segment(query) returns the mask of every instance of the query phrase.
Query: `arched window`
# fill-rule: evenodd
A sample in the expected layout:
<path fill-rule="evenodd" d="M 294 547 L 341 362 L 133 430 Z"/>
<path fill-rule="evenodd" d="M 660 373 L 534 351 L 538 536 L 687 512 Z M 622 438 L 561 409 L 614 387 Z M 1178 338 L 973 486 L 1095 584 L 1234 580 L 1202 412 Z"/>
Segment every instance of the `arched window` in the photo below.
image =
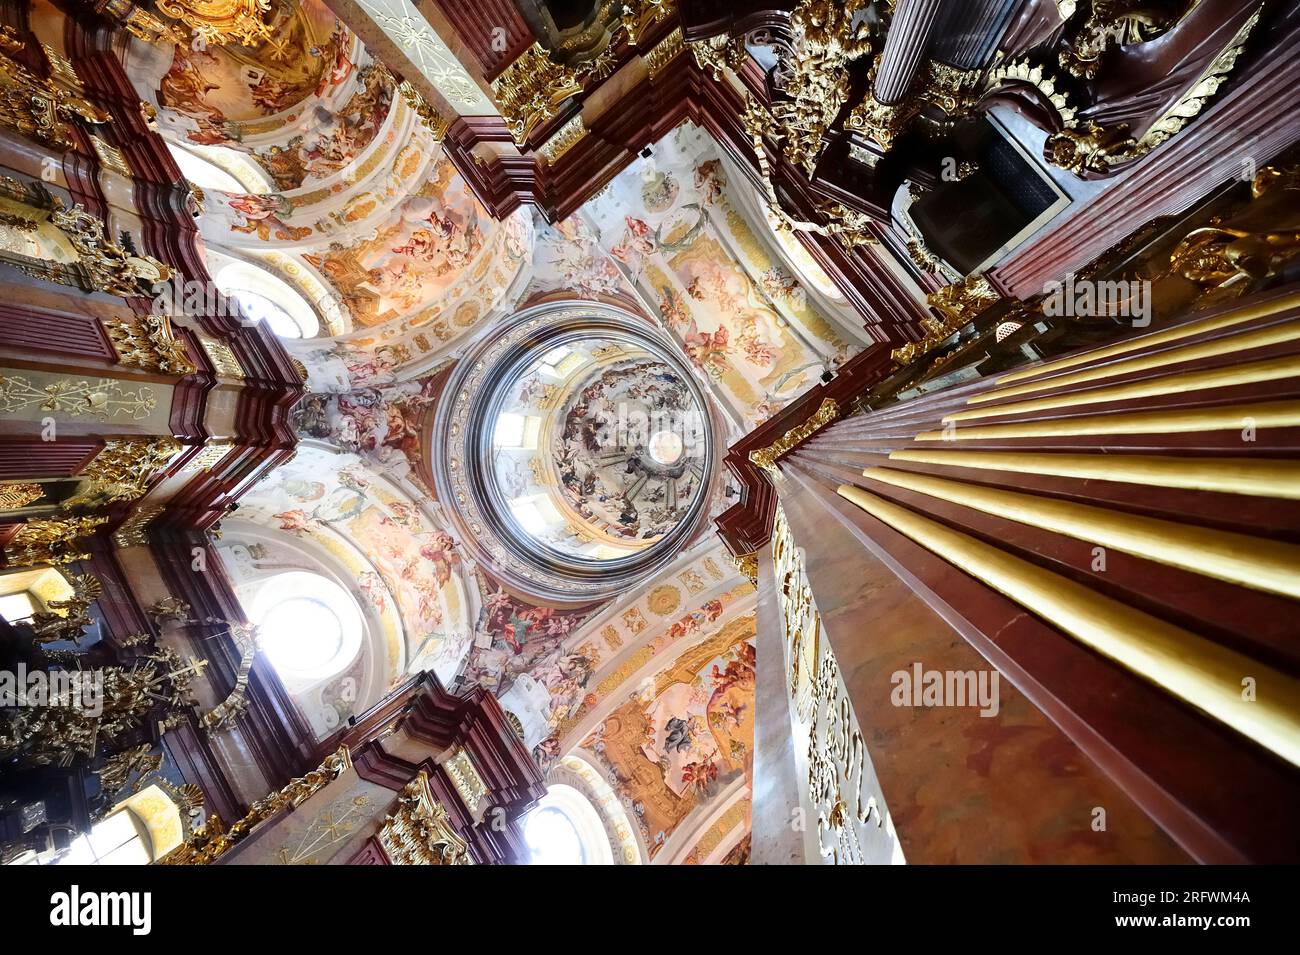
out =
<path fill-rule="evenodd" d="M 320 334 L 320 320 L 315 311 L 298 289 L 264 269 L 244 261 L 231 260 L 229 256 L 209 253 L 209 268 L 214 269 L 214 281 L 220 292 L 239 305 L 245 318 L 252 323 L 264 322 L 280 338 L 309 338 Z"/>
<path fill-rule="evenodd" d="M 612 849 L 599 814 L 583 794 L 571 786 L 558 784 L 548 787 L 547 793 L 523 820 L 523 833 L 530 852 L 529 865 L 613 865 Z"/>
<path fill-rule="evenodd" d="M 253 602 L 252 618 L 259 630 L 261 650 L 284 678 L 292 682 L 317 681 L 336 675 L 352 662 L 360 646 L 363 626 L 355 600 L 336 583 L 318 574 L 296 571 L 279 575 L 264 583 Z"/>

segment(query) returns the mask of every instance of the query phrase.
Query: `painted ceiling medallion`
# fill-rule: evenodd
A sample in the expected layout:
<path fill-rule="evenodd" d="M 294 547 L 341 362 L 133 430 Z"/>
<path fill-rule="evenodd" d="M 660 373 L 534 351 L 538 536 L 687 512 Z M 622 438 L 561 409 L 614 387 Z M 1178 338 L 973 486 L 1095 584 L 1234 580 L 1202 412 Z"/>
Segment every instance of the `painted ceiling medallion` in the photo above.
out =
<path fill-rule="evenodd" d="M 498 328 L 466 357 L 447 393 L 457 396 L 441 409 L 432 449 L 442 500 L 455 503 L 471 545 L 480 548 L 484 559 L 515 586 L 535 595 L 569 600 L 594 599 L 622 590 L 663 564 L 698 528 L 712 478 L 713 440 L 705 398 L 693 375 L 649 325 L 620 310 L 592 303 L 558 303 L 528 309 Z"/>

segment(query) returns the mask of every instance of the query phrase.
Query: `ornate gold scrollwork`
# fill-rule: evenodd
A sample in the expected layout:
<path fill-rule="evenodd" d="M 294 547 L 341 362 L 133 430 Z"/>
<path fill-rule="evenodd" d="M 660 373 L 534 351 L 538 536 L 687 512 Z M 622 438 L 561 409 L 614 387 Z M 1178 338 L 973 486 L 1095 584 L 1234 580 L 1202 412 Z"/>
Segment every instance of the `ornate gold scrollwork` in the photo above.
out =
<path fill-rule="evenodd" d="M 94 575 L 63 574 L 73 589 L 73 594 L 68 599 L 48 601 L 48 610 L 33 613 L 31 624 L 36 642 L 41 643 L 66 640 L 78 641 L 86 627 L 93 622 L 88 612 L 90 607 L 102 594 L 102 585 Z"/>
<path fill-rule="evenodd" d="M 445 136 L 450 124 L 449 120 L 438 112 L 408 80 L 403 80 L 396 88 L 411 109 L 415 112 L 425 126 L 433 136 L 435 142 L 441 143 Z"/>
<path fill-rule="evenodd" d="M 583 91 L 582 70 L 556 62 L 540 44 L 535 42 L 508 67 L 491 85 L 499 106 L 516 143 L 522 146 L 533 129 L 549 120 L 565 100 Z"/>
<path fill-rule="evenodd" d="M 1228 77 L 1259 20 L 1262 6 L 1243 25 L 1192 86 L 1137 139 L 1127 136 L 1127 127 L 1100 127 L 1095 122 L 1079 126 L 1067 122 L 1067 128 L 1047 138 L 1043 154 L 1053 164 L 1077 174 L 1088 172 L 1108 173 L 1117 165 L 1138 159 L 1174 136 L 1198 115 Z"/>
<path fill-rule="evenodd" d="M 121 363 L 151 371 L 184 377 L 195 372 L 196 367 L 189 357 L 183 344 L 176 339 L 169 318 L 165 315 L 150 314 L 139 318 L 104 321 L 105 328 Z"/>
<path fill-rule="evenodd" d="M 432 795 L 426 770 L 421 769 L 416 778 L 406 785 L 398 796 L 395 810 L 387 816 L 378 834 L 378 840 L 391 863 L 398 865 L 473 865 L 467 843 L 452 827 L 447 811 Z"/>
<path fill-rule="evenodd" d="M 746 554 L 731 556 L 741 574 L 746 577 L 756 589 L 758 585 L 758 556 L 756 551 Z"/>
<path fill-rule="evenodd" d="M 33 505 L 44 497 L 44 488 L 39 483 L 23 482 L 0 484 L 0 511 L 18 510 Z"/>
<path fill-rule="evenodd" d="M 811 176 L 823 151 L 828 132 L 849 97 L 850 87 L 847 69 L 851 62 L 872 51 L 866 22 L 855 28 L 852 24 L 857 13 L 868 6 L 867 0 L 846 0 L 842 4 L 825 0 L 803 0 L 790 15 L 790 54 L 783 63 L 786 78 L 783 91 L 788 99 L 777 99 L 772 103 L 771 111 L 784 152 L 791 161 Z"/>
<path fill-rule="evenodd" d="M 137 420 L 147 417 L 158 405 L 153 389 L 144 385 L 129 387 L 122 380 L 107 378 L 90 380 L 60 379 L 40 387 L 25 376 L 10 374 L 0 377 L 0 413 L 11 414 L 35 407 L 43 411 L 64 413 L 70 417 L 78 417 L 84 414 L 106 419 L 121 415 Z"/>
<path fill-rule="evenodd" d="M 748 55 L 741 38 L 730 38 L 724 34 L 687 44 L 698 66 L 709 72 L 715 81 L 721 82 L 727 70 L 737 71 L 743 64 Z"/>
<path fill-rule="evenodd" d="M 981 274 L 969 276 L 931 293 L 926 302 L 942 313 L 942 318 L 927 318 L 922 322 L 926 332 L 922 339 L 893 350 L 890 357 L 900 365 L 910 364 L 936 347 L 1002 298 L 986 277 Z"/>
<path fill-rule="evenodd" d="M 242 653 L 234 687 L 223 701 L 202 715 L 200 719 L 201 724 L 209 733 L 227 730 L 235 726 L 248 710 L 247 688 L 252 666 L 259 649 L 257 628 L 233 623 L 230 627 L 231 636 Z"/>
<path fill-rule="evenodd" d="M 88 559 L 89 554 L 76 549 L 76 540 L 90 536 L 108 520 L 107 516 L 74 516 L 50 519 L 34 519 L 27 521 L 4 549 L 8 567 L 21 567 L 47 564 L 56 566 Z"/>
<path fill-rule="evenodd" d="M 835 420 L 839 417 L 839 408 L 835 399 L 825 398 L 815 413 L 802 423 L 788 430 L 772 444 L 764 448 L 751 451 L 748 456 L 750 461 L 756 465 L 770 471 L 775 471 L 777 458 L 793 449 L 818 430 Z"/>
<path fill-rule="evenodd" d="M 479 807 L 488 796 L 489 790 L 467 752 L 464 748 L 458 748 L 444 766 L 457 792 L 471 814 L 477 813 Z"/>
<path fill-rule="evenodd" d="M 185 31 L 137 5 L 129 0 L 98 0 L 98 10 L 119 23 L 133 36 L 146 41 L 185 45 L 191 42 Z"/>
<path fill-rule="evenodd" d="M 76 117 L 94 125 L 110 122 L 110 117 L 82 97 L 49 79 L 38 77 L 19 62 L 0 52 L 0 123 L 28 137 L 60 150 L 70 149 L 74 144 L 65 124 Z M 24 46 L 12 28 L 5 26 L 0 34 L 0 50 L 14 51 Z"/>
<path fill-rule="evenodd" d="M 1226 217 L 1216 217 L 1207 226 L 1193 230 L 1172 250 L 1166 275 L 1173 275 L 1191 282 L 1201 290 L 1195 302 L 1198 308 L 1235 298 L 1259 288 L 1262 281 L 1276 274 L 1288 262 L 1300 255 L 1300 162 L 1287 167 L 1266 167 L 1257 174 L 1251 185 L 1251 201 L 1242 211 Z"/>
<path fill-rule="evenodd" d="M 173 276 L 170 267 L 151 257 L 131 253 L 105 236 L 103 222 L 76 203 L 68 209 L 61 199 L 53 197 L 49 221 L 66 235 L 79 256 L 79 264 L 95 290 L 122 297 L 147 296 L 152 286 Z"/>
<path fill-rule="evenodd" d="M 64 507 L 91 506 L 97 507 L 120 501 L 131 501 L 143 496 L 149 481 L 155 473 L 163 469 L 175 454 L 181 450 L 181 444 L 170 436 L 151 438 L 109 438 L 105 446 L 86 467 L 80 476 L 86 482 L 76 495 L 66 501 Z"/>
<path fill-rule="evenodd" d="M 305 775 L 290 781 L 284 788 L 263 798 L 254 804 L 246 815 L 231 826 L 229 830 L 223 830 L 220 818 L 214 815 L 202 826 L 195 830 L 191 838 L 161 859 L 157 864 L 170 865 L 209 865 L 246 838 L 259 823 L 283 809 L 297 807 L 350 769 L 352 765 L 349 751 L 346 746 L 342 746 L 316 769 Z"/>
<path fill-rule="evenodd" d="M 1087 19 L 1059 57 L 1060 65 L 1075 76 L 1092 80 L 1097 75 L 1103 55 L 1113 46 L 1148 42 L 1163 34 L 1182 17 L 1177 10 L 1164 9 L 1149 0 L 1091 0 Z M 1068 20 L 1075 11 L 1075 4 L 1070 2 L 1067 9 L 1058 1 L 1058 10 L 1063 20 Z M 1184 5 L 1184 12 L 1194 6 L 1195 2 Z"/>
<path fill-rule="evenodd" d="M 823 637 L 822 621 L 807 577 L 805 563 L 781 506 L 777 507 L 772 538 L 772 556 L 782 628 L 786 646 L 788 689 L 798 720 L 807 725 L 808 797 L 817 816 L 820 851 L 840 863 L 863 863 L 864 859 L 857 828 L 874 821 L 877 827 L 883 823 L 876 799 L 866 791 L 867 753 L 850 699 L 842 690 L 836 658 Z M 832 842 L 828 849 L 822 839 L 828 835 Z"/>

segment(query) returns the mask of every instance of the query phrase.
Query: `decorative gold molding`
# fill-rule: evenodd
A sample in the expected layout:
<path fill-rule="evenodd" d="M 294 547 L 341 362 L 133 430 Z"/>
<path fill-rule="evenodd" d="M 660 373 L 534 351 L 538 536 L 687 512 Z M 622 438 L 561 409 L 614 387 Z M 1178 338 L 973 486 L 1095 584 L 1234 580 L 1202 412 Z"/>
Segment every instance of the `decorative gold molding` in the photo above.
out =
<path fill-rule="evenodd" d="M 76 117 L 94 125 L 110 122 L 110 117 L 72 89 L 68 89 L 51 79 L 39 77 L 4 52 L 0 52 L 0 124 L 51 147 L 61 150 L 71 149 L 74 143 L 66 125 Z M 25 47 L 12 27 L 6 26 L 0 29 L 0 50 L 14 52 Z"/>
<path fill-rule="evenodd" d="M 891 358 L 900 365 L 910 364 L 934 349 L 1002 298 L 986 277 L 981 274 L 973 274 L 927 295 L 927 302 L 942 314 L 942 318 L 926 318 L 922 323 L 926 334 L 918 341 L 909 343 L 891 351 Z"/>
<path fill-rule="evenodd" d="M 756 589 L 758 585 L 758 555 L 756 551 L 746 554 L 731 556 L 737 568 L 743 576 L 747 578 Z"/>
<path fill-rule="evenodd" d="M 488 795 L 489 790 L 473 763 L 467 751 L 459 746 L 450 759 L 445 762 L 444 766 L 458 794 L 472 815 L 477 814 L 479 807 Z"/>
<path fill-rule="evenodd" d="M 148 42 L 160 42 L 187 46 L 191 40 L 184 30 L 127 0 L 101 0 L 100 11 L 120 23 L 133 36 Z"/>
<path fill-rule="evenodd" d="M 171 852 L 157 863 L 165 865 L 209 865 L 245 839 L 259 823 L 284 809 L 297 807 L 352 768 L 350 753 L 346 746 L 342 746 L 315 770 L 291 781 L 279 791 L 271 794 L 256 802 L 245 816 L 233 824 L 228 831 L 223 830 L 219 817 L 211 815 L 207 823 L 197 829 L 189 840 Z"/>
<path fill-rule="evenodd" d="M 169 436 L 152 438 L 111 438 L 78 476 L 86 482 L 76 494 L 64 503 L 65 508 L 83 506 L 98 507 L 114 502 L 135 500 L 144 494 L 148 483 L 155 473 L 164 469 L 168 463 L 181 449 L 180 442 Z"/>
<path fill-rule="evenodd" d="M 50 519 L 34 519 L 27 521 L 4 549 L 8 567 L 21 567 L 45 564 L 56 566 L 88 559 L 89 554 L 76 549 L 75 542 L 79 539 L 93 535 L 99 527 L 107 522 L 107 516 L 76 516 Z"/>
<path fill-rule="evenodd" d="M 144 546 L 149 543 L 148 532 L 150 525 L 166 509 L 164 504 L 153 504 L 137 508 L 112 535 L 114 545 L 119 548 L 138 546 Z"/>
<path fill-rule="evenodd" d="M 467 843 L 453 828 L 447 811 L 432 795 L 426 770 L 421 769 L 418 776 L 399 792 L 395 810 L 387 816 L 378 833 L 379 843 L 391 863 L 397 865 L 473 865 Z"/>
<path fill-rule="evenodd" d="M 1117 165 L 1140 158 L 1178 133 L 1202 111 L 1228 77 L 1259 20 L 1262 5 L 1243 25 L 1194 83 L 1137 139 L 1126 136 L 1125 127 L 1103 128 L 1092 122 L 1078 129 L 1067 121 L 1067 128 L 1047 138 L 1044 149 L 1045 157 L 1054 164 L 1077 174 L 1088 172 L 1107 174 Z"/>
<path fill-rule="evenodd" d="M 265 21 L 265 13 L 270 10 L 270 0 L 156 0 L 156 6 L 160 12 L 189 28 L 196 39 L 209 44 L 232 42 L 245 45 L 254 45 L 271 37 L 271 28 Z"/>
<path fill-rule="evenodd" d="M 248 710 L 247 688 L 252 667 L 259 649 L 258 635 L 255 627 L 230 623 L 230 633 L 235 645 L 241 650 L 241 658 L 234 687 L 224 700 L 202 715 L 200 719 L 201 725 L 210 733 L 225 731 L 233 728 Z"/>
<path fill-rule="evenodd" d="M 524 146 L 530 132 L 553 117 L 562 103 L 570 97 L 583 91 L 581 70 L 556 62 L 539 43 L 535 43 L 526 50 L 491 84 L 494 95 L 517 145 Z"/>
<path fill-rule="evenodd" d="M 132 178 L 132 172 L 122 152 L 98 136 L 91 133 L 90 138 L 93 147 L 103 166 L 127 178 Z"/>
<path fill-rule="evenodd" d="M 24 257 L 13 262 L 18 268 L 37 277 L 122 297 L 148 296 L 155 285 L 170 278 L 173 273 L 169 266 L 149 256 L 134 254 L 108 239 L 104 233 L 104 223 L 77 203 L 70 208 L 58 197 L 50 197 L 48 221 L 65 234 L 78 255 L 77 263 L 61 263 Z"/>
<path fill-rule="evenodd" d="M 577 114 L 567 122 L 536 151 L 539 157 L 546 165 L 553 165 L 586 135 L 586 129 L 581 114 Z"/>
<path fill-rule="evenodd" d="M 146 417 L 157 407 L 157 400 L 152 388 L 143 385 L 130 388 L 122 380 L 107 378 L 91 380 L 58 379 L 40 388 L 25 376 L 10 374 L 0 377 L 0 414 L 15 414 L 34 406 L 45 412 L 60 412 L 74 418 L 85 414 L 105 419 L 121 415 L 137 421 Z"/>
<path fill-rule="evenodd" d="M 817 431 L 839 417 L 839 407 L 835 399 L 825 398 L 815 413 L 802 423 L 788 430 L 772 444 L 764 448 L 751 451 L 748 456 L 750 461 L 759 467 L 775 472 L 777 458 L 789 452 Z"/>
<path fill-rule="evenodd" d="M 441 143 L 445 137 L 450 125 L 450 121 L 431 105 L 427 101 L 415 86 L 408 80 L 404 80 L 396 88 L 411 109 L 415 112 L 425 126 L 433 136 L 435 142 Z"/>
<path fill-rule="evenodd" d="M 131 319 L 107 320 L 103 323 L 121 364 L 156 372 L 183 377 L 196 372 L 196 367 L 190 359 L 184 345 L 176 337 L 168 316 L 151 314 Z"/>
<path fill-rule="evenodd" d="M 0 511 L 7 511 L 20 509 L 33 505 L 44 497 L 45 491 L 41 484 L 28 482 L 0 484 Z"/>
<path fill-rule="evenodd" d="M 679 25 L 670 34 L 647 52 L 644 57 L 651 81 L 657 79 L 674 59 L 684 51 L 685 47 L 682 31 Z"/>
<path fill-rule="evenodd" d="M 199 340 L 202 347 L 214 366 L 217 376 L 222 377 L 242 380 L 246 379 L 246 374 L 232 348 L 224 342 L 205 336 L 200 335 Z"/>

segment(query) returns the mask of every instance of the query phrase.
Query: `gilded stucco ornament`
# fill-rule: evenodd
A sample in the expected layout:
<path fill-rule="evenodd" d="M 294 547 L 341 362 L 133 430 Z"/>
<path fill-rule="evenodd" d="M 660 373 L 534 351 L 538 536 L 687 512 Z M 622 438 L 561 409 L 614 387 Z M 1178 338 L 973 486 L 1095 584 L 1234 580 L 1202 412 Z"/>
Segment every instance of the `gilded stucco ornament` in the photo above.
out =
<path fill-rule="evenodd" d="M 105 329 L 121 363 L 151 371 L 183 377 L 194 372 L 197 368 L 190 359 L 184 345 L 176 338 L 168 316 L 150 314 L 136 318 L 104 321 Z"/>
<path fill-rule="evenodd" d="M 110 117 L 76 92 L 50 79 L 39 77 L 22 64 L 8 55 L 22 50 L 25 46 L 11 26 L 0 27 L 0 124 L 47 145 L 62 150 L 73 149 L 74 143 L 66 124 L 76 118 L 92 124 L 102 124 L 110 121 Z"/>
<path fill-rule="evenodd" d="M 60 565 L 88 559 L 90 555 L 75 548 L 77 540 L 91 535 L 108 520 L 107 516 L 76 516 L 52 519 L 33 519 L 26 522 L 4 549 L 8 567 L 23 567 L 43 564 Z"/>
<path fill-rule="evenodd" d="M 143 495 L 151 478 L 166 467 L 167 463 L 182 449 L 180 443 L 170 436 L 153 438 L 111 438 L 79 475 L 84 482 L 76 494 L 63 503 L 66 509 L 81 506 L 98 507 L 115 502 L 135 500 Z"/>
<path fill-rule="evenodd" d="M 839 405 L 833 398 L 825 398 L 814 414 L 800 424 L 786 431 L 783 435 L 770 445 L 750 452 L 748 456 L 750 461 L 760 467 L 770 471 L 776 471 L 776 460 L 796 447 L 817 431 L 839 418 Z"/>
<path fill-rule="evenodd" d="M 1060 65 L 1076 77 L 1092 79 L 1097 76 L 1103 56 L 1111 47 L 1148 42 L 1162 35 L 1184 15 L 1196 6 L 1196 2 L 1180 4 L 1181 9 L 1171 9 L 1170 5 L 1148 0 L 1090 0 L 1088 17 L 1059 56 Z M 1064 21 L 1076 11 L 1072 0 L 1066 5 L 1058 2 L 1058 9 Z"/>
<path fill-rule="evenodd" d="M 170 279 L 173 273 L 170 267 L 151 257 L 132 253 L 105 237 L 103 221 L 76 204 L 69 208 L 56 196 L 48 220 L 66 235 L 79 256 L 79 262 L 96 291 L 124 297 L 147 296 L 154 285 Z"/>
<path fill-rule="evenodd" d="M 927 303 L 941 313 L 941 318 L 928 318 L 922 321 L 925 332 L 921 340 L 909 343 L 891 351 L 891 358 L 900 365 L 910 364 L 929 352 L 968 324 L 978 315 L 1003 298 L 984 275 L 971 275 L 931 293 L 927 298 Z"/>
<path fill-rule="evenodd" d="M 782 61 L 785 99 L 775 99 L 770 106 L 776 134 L 787 157 L 811 176 L 826 145 L 826 137 L 850 94 L 848 67 L 854 60 L 871 52 L 871 42 L 866 22 L 853 26 L 855 16 L 869 5 L 867 0 L 849 0 L 839 3 L 828 0 L 803 0 L 791 14 L 789 24 L 791 37 L 788 56 Z"/>
<path fill-rule="evenodd" d="M 1300 162 L 1287 167 L 1264 167 L 1251 183 L 1251 199 L 1246 207 L 1233 215 L 1213 218 L 1207 226 L 1193 230 L 1172 250 L 1166 276 L 1176 276 L 1194 284 L 1200 291 L 1195 303 L 1198 308 L 1233 299 L 1258 289 L 1263 281 L 1275 275 L 1288 263 L 1300 255 Z"/>
<path fill-rule="evenodd" d="M 232 42 L 252 46 L 271 37 L 271 28 L 266 22 L 265 14 L 270 10 L 270 0 L 156 0 L 156 6 L 160 12 L 189 28 L 193 36 L 204 42 L 213 44 Z"/>
<path fill-rule="evenodd" d="M 40 484 L 29 482 L 14 482 L 0 485 L 0 511 L 17 510 L 33 505 L 44 497 L 44 489 Z"/>
<path fill-rule="evenodd" d="M 1080 175 L 1087 173 L 1107 174 L 1117 166 L 1140 158 L 1177 134 L 1202 111 L 1231 73 L 1260 17 L 1261 7 L 1247 20 L 1196 81 L 1138 138 L 1131 137 L 1126 126 L 1101 127 L 1094 123 L 1078 125 L 1068 121 L 1065 129 L 1048 137 L 1044 147 L 1044 155 L 1049 162 Z"/>
<path fill-rule="evenodd" d="M 390 862 L 396 865 L 473 865 L 467 842 L 453 829 L 447 810 L 432 796 L 427 771 L 423 770 L 399 793 L 395 809 L 386 818 L 378 833 L 378 840 Z"/>
<path fill-rule="evenodd" d="M 35 612 L 30 620 L 37 644 L 65 640 L 77 641 L 82 635 L 85 627 L 93 622 L 88 613 L 90 606 L 102 595 L 102 586 L 97 578 L 89 574 L 63 574 L 73 589 L 72 595 L 65 599 L 48 601 L 47 610 Z"/>
<path fill-rule="evenodd" d="M 204 825 L 197 828 L 190 838 L 156 863 L 164 865 L 206 865 L 212 863 L 246 838 L 260 822 L 286 808 L 297 807 L 352 768 L 350 753 L 346 746 L 342 746 L 316 769 L 291 781 L 279 791 L 271 794 L 254 803 L 246 815 L 225 830 L 218 816 L 212 815 Z"/>

